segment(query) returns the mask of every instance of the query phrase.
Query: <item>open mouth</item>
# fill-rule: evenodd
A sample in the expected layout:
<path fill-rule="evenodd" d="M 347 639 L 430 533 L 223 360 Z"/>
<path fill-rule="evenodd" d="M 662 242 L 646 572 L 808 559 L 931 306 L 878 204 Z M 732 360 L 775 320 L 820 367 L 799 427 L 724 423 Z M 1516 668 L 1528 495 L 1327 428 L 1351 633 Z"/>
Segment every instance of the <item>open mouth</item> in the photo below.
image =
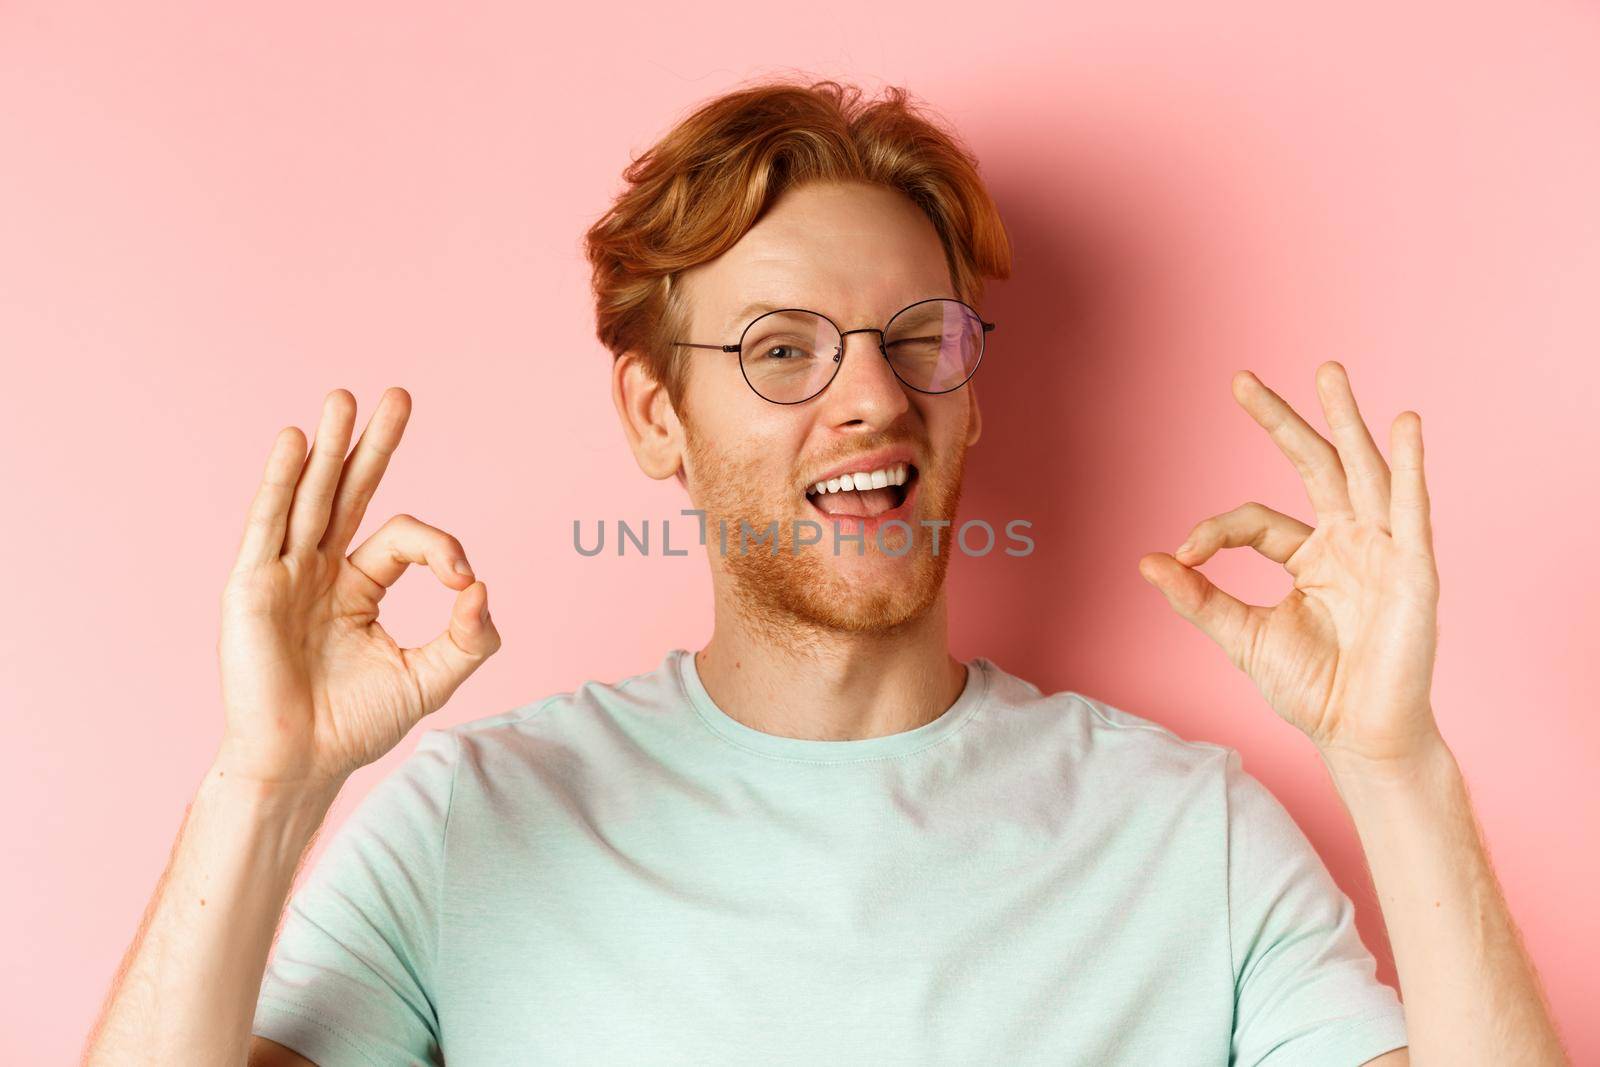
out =
<path fill-rule="evenodd" d="M 806 492 L 806 499 L 825 515 L 871 518 L 899 508 L 909 497 L 915 485 L 918 473 L 913 464 L 902 463 L 891 467 L 845 475 L 812 485 Z"/>

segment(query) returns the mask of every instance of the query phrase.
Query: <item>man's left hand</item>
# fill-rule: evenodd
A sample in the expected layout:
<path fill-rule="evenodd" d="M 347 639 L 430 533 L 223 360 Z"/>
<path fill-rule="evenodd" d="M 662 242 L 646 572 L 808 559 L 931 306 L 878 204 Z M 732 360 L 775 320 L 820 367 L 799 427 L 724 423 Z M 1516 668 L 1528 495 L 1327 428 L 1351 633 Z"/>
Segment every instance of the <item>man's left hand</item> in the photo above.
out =
<path fill-rule="evenodd" d="M 1437 636 L 1438 577 L 1433 554 L 1419 414 L 1405 410 L 1390 424 L 1392 475 L 1359 412 L 1343 365 L 1330 360 L 1319 367 L 1315 379 L 1334 444 L 1319 435 L 1286 402 L 1247 370 L 1238 372 L 1232 382 L 1234 396 L 1296 466 L 1316 512 L 1316 528 L 1253 501 L 1198 523 L 1177 553 L 1150 553 L 1139 559 L 1140 573 L 1165 595 L 1172 607 L 1220 646 L 1236 666 L 1245 671 L 1278 714 L 1310 736 L 1327 758 L 1388 767 L 1426 751 L 1440 739 L 1429 699 Z M 1246 604 L 1220 589 L 1194 568 L 1221 549 L 1248 546 L 1284 565 L 1295 586 L 1275 607 Z"/>

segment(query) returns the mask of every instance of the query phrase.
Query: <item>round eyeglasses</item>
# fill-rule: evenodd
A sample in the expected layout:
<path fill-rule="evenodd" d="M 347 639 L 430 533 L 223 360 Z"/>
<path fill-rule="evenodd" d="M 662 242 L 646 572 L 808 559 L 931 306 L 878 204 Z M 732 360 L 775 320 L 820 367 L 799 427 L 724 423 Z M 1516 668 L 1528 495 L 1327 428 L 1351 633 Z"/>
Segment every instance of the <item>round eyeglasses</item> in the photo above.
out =
<path fill-rule="evenodd" d="M 749 386 L 762 398 L 778 404 L 802 403 L 818 395 L 836 376 L 844 355 L 844 337 L 852 333 L 877 332 L 879 349 L 900 382 L 919 392 L 938 394 L 957 390 L 973 376 L 982 358 L 987 333 L 997 324 L 984 321 L 974 308 L 953 298 L 933 298 L 913 303 L 895 314 L 884 329 L 865 328 L 843 331 L 827 316 L 806 309 L 783 308 L 765 312 L 747 325 L 736 344 L 723 345 L 671 342 L 675 346 L 707 349 L 739 354 L 741 371 Z"/>

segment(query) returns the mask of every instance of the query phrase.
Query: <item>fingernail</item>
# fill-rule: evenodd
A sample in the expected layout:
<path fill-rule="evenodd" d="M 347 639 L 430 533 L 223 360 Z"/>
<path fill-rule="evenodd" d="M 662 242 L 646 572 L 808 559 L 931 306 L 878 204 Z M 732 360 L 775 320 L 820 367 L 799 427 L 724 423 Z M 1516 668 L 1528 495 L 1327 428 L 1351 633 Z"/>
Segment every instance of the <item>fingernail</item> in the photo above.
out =
<path fill-rule="evenodd" d="M 459 559 L 454 562 L 453 568 L 456 573 L 471 576 L 473 573 L 471 566 L 466 559 Z"/>
<path fill-rule="evenodd" d="M 1186 541 L 1174 551 L 1174 556 L 1180 556 L 1190 551 L 1193 547 L 1192 541 Z"/>

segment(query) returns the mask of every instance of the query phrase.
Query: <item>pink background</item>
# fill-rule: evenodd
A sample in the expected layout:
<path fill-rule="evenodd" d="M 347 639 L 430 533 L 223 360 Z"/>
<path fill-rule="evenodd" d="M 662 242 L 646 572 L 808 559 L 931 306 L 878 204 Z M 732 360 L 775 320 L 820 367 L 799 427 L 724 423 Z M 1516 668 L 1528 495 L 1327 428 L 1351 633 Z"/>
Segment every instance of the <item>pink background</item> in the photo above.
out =
<path fill-rule="evenodd" d="M 364 422 L 383 386 L 402 383 L 416 399 L 409 433 L 358 537 L 401 510 L 458 534 L 488 586 L 506 647 L 430 723 L 443 726 L 654 666 L 668 647 L 698 647 L 710 630 L 704 560 L 576 555 L 570 521 L 676 515 L 680 491 L 642 477 L 625 448 L 607 392 L 608 358 L 595 340 L 578 237 L 616 189 L 620 169 L 690 106 L 747 76 L 792 67 L 877 85 L 902 82 L 950 119 L 976 150 L 1017 243 L 1015 280 L 995 288 L 985 312 L 1001 324 L 980 377 L 986 433 L 969 463 L 966 516 L 1034 521 L 1035 555 L 959 560 L 952 568 L 955 653 L 987 656 L 1047 689 L 1078 689 L 1197 738 L 1233 745 L 1296 816 L 1360 908 L 1362 932 L 1394 980 L 1355 834 L 1312 748 L 1136 572 L 1141 553 L 1174 548 L 1194 521 L 1252 499 L 1313 519 L 1294 470 L 1229 395 L 1231 373 L 1248 366 L 1322 428 L 1311 372 L 1325 358 L 1343 360 L 1381 448 L 1399 410 L 1423 413 L 1443 596 L 1435 706 L 1468 778 L 1493 856 L 1578 1062 L 1600 1059 L 1595 882 L 1600 873 L 1594 539 L 1600 338 L 1600 14 L 1581 3 L 1105 3 L 871 4 L 824 0 L 807 11 L 744 4 L 584 6 L 554 20 L 528 6 L 281 5 L 218 16 L 211 5 L 9 3 L 0 14 L 0 447 L 8 573 L 0 699 L 14 758 L 0 785 L 14 828 L 0 904 L 10 929 L 0 999 L 7 1060 L 62 1063 L 74 1057 L 164 863 L 183 809 L 218 740 L 217 601 L 272 434 L 291 422 L 310 432 L 327 389 L 351 388 Z M 442 626 L 451 594 L 422 572 L 391 593 L 384 620 L 403 643 L 420 643 Z M 1289 587 L 1280 567 L 1235 551 L 1205 569 L 1241 597 L 1272 603 Z M 415 745 L 415 734 L 346 789 L 335 820 Z"/>

